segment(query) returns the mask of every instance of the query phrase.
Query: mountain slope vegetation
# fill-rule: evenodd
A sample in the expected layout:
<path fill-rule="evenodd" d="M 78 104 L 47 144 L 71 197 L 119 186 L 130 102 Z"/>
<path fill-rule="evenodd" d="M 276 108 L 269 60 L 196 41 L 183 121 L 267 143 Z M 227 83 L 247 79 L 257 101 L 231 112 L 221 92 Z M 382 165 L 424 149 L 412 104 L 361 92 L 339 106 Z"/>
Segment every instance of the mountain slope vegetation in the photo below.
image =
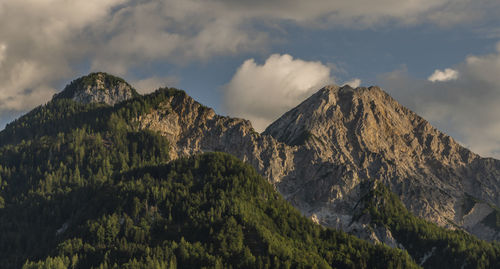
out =
<path fill-rule="evenodd" d="M 363 198 L 358 205 L 359 208 L 354 220 L 368 219 L 371 227 L 383 226 L 388 228 L 398 243 L 402 245 L 415 260 L 425 268 L 500 268 L 500 244 L 497 242 L 489 243 L 479 239 L 461 230 L 454 231 L 440 227 L 435 224 L 426 221 L 415 216 L 408 211 L 398 197 L 382 184 L 376 184 Z"/>
<path fill-rule="evenodd" d="M 306 219 L 273 190 L 272 186 L 263 179 L 250 167 L 233 157 L 218 152 L 175 161 L 167 165 L 150 166 L 132 170 L 120 175 L 115 183 L 110 182 L 92 190 L 84 190 L 91 195 L 89 206 L 82 205 L 86 214 L 82 217 L 79 212 L 68 218 L 55 233 L 59 237 L 65 238 L 47 254 L 39 256 L 40 261 L 26 261 L 25 268 L 31 268 L 57 262 L 66 266 L 74 266 L 80 268 L 98 267 L 163 268 L 199 268 L 203 267 L 222 268 L 287 268 L 291 267 L 342 268 L 385 268 L 388 263 L 392 267 L 416 267 L 408 253 L 382 246 L 375 246 L 343 233 L 323 228 Z"/>

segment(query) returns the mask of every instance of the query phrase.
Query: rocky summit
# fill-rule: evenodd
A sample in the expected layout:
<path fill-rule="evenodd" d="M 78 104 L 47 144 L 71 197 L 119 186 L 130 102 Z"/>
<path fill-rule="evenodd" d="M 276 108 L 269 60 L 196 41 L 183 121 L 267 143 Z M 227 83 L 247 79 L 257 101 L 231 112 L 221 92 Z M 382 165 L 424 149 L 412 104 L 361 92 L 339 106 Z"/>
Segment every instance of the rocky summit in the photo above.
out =
<path fill-rule="evenodd" d="M 487 240 L 499 240 L 499 232 L 496 217 L 500 203 L 500 161 L 489 158 L 482 158 L 460 145 L 452 138 L 434 128 L 425 120 L 401 105 L 378 87 L 361 88 L 326 86 L 273 123 L 261 134 L 254 131 L 249 121 L 217 115 L 213 110 L 198 103 L 184 93 L 175 95 L 151 112 L 140 116 L 135 120 L 139 129 L 157 130 L 170 141 L 172 148 L 172 157 L 176 158 L 203 152 L 220 151 L 232 154 L 252 165 L 273 184 L 281 194 L 304 214 L 320 224 L 345 230 L 371 240 L 397 245 L 390 237 L 390 231 L 375 231 L 365 217 L 362 221 L 352 218 L 359 202 L 375 183 L 383 183 L 399 196 L 409 210 L 416 215 L 444 227 L 465 230 Z"/>
<path fill-rule="evenodd" d="M 138 93 L 126 82 L 122 79 L 102 72 L 97 72 L 79 78 L 70 83 L 61 93 L 57 94 L 54 98 L 63 98 L 72 99 L 78 102 L 87 104 L 90 103 L 104 103 L 110 105 L 114 105 L 138 95 Z"/>

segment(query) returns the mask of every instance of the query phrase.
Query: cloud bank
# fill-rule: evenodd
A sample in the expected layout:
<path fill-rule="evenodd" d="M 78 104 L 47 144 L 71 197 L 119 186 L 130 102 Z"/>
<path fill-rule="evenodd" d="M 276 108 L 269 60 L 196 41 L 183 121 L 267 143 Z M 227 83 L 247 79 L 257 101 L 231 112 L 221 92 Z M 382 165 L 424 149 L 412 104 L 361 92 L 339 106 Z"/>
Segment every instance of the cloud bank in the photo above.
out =
<path fill-rule="evenodd" d="M 449 79 L 445 72 L 438 76 L 440 83 L 436 83 L 423 79 L 411 78 L 405 68 L 380 76 L 380 84 L 386 89 L 399 101 L 430 121 L 433 125 L 451 135 L 473 151 L 483 156 L 494 157 L 500 159 L 500 49 L 500 42 L 496 52 L 488 55 L 472 56 L 467 57 L 464 61 L 452 68 L 461 75 L 454 79 Z"/>
<path fill-rule="evenodd" d="M 500 12 L 495 0 L 474 1 L 470 0 L 429 0 L 407 1 L 388 0 L 376 1 L 367 0 L 331 1 L 327 0 L 307 1 L 295 0 L 257 1 L 209 0 L 205 1 L 187 0 L 25 0 L 2 0 L 0 4 L 0 117 L 10 111 L 23 111 L 48 100 L 57 91 L 56 86 L 75 77 L 78 72 L 105 71 L 127 77 L 131 71 L 150 67 L 153 63 L 164 61 L 181 65 L 191 61 L 203 61 L 215 55 L 223 55 L 263 51 L 273 40 L 280 39 L 278 27 L 283 22 L 305 27 L 320 28 L 342 27 L 353 28 L 371 28 L 383 26 L 429 24 L 449 26 L 492 18 Z"/>
<path fill-rule="evenodd" d="M 224 98 L 224 107 L 228 114 L 239 117 L 251 120 L 253 126 L 257 131 L 261 132 L 274 120 L 282 114 L 297 105 L 307 97 L 320 88 L 334 81 L 330 73 L 330 68 L 320 62 L 306 61 L 299 59 L 295 59 L 291 56 L 286 54 L 282 55 L 277 54 L 273 54 L 261 65 L 256 63 L 254 59 L 246 60 L 238 69 L 229 83 L 223 88 Z"/>

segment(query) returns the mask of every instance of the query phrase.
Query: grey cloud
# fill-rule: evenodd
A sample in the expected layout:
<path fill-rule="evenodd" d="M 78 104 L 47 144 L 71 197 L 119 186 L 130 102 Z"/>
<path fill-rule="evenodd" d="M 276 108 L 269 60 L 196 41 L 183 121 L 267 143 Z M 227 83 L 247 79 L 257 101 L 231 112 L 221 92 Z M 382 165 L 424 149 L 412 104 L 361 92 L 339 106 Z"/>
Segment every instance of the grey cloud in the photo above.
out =
<path fill-rule="evenodd" d="M 85 54 L 85 47 L 91 43 L 80 39 L 79 35 L 89 25 L 97 22 L 109 13 L 111 7 L 121 2 L 117 0 L 102 1 L 98 0 L 80 1 L 66 1 L 62 0 L 46 1 L 21 1 L 7 0 L 0 3 L 0 42 L 2 46 L 0 68 L 0 117 L 9 117 L 15 111 L 23 111 L 47 101 L 55 92 L 53 85 L 59 80 L 72 76 L 71 66 Z"/>
<path fill-rule="evenodd" d="M 381 86 L 388 90 L 396 99 L 430 121 L 435 126 L 439 129 L 454 137 L 472 150 L 484 156 L 500 158 L 500 76 L 500 46 L 496 53 L 487 55 L 466 57 L 465 61 L 453 67 L 460 73 L 458 79 L 450 81 L 430 82 L 424 79 L 411 78 L 404 68 L 381 76 L 379 80 Z"/>
<path fill-rule="evenodd" d="M 495 0 L 431 0 L 409 1 L 386 0 L 378 1 L 364 0 L 318 1 L 284 0 L 265 1 L 189 0 L 78 0 L 28 1 L 2 0 L 0 6 L 0 118 L 5 111 L 17 110 L 21 111 L 48 100 L 56 90 L 54 86 L 62 80 L 70 80 L 77 74 L 73 67 L 83 62 L 89 62 L 93 71 L 101 70 L 124 76 L 130 75 L 130 70 L 150 65 L 156 61 L 166 61 L 177 64 L 208 59 L 215 55 L 220 55 L 262 51 L 278 36 L 270 34 L 274 26 L 286 22 L 308 27 L 349 27 L 362 28 L 395 25 L 428 24 L 451 25 L 494 17 L 500 10 Z"/>
<path fill-rule="evenodd" d="M 142 1 L 136 2 L 117 11 L 108 22 L 93 28 L 103 36 L 112 36 L 108 38 L 98 38 L 105 41 L 98 44 L 101 48 L 97 53 L 92 65 L 92 69 L 114 70 L 118 74 L 126 73 L 129 68 L 153 61 L 166 60 L 179 63 L 195 60 L 207 59 L 214 55 L 235 53 L 252 50 L 257 50 L 268 42 L 267 34 L 245 26 L 249 22 L 247 16 L 242 16 L 243 10 L 238 13 L 232 12 L 218 1 L 167 0 L 169 1 Z"/>
<path fill-rule="evenodd" d="M 227 0 L 221 2 L 226 2 L 230 10 L 237 10 L 244 9 L 249 16 L 258 16 L 266 18 L 276 18 L 294 21 L 298 23 L 313 25 L 326 24 L 328 28 L 331 24 L 349 27 L 358 27 L 362 28 L 373 27 L 378 24 L 395 23 L 405 25 L 428 23 L 444 26 L 466 23 L 482 20 L 495 14 L 499 11 L 498 3 L 494 0 L 421 0 L 413 1 L 381 0 L 377 1 L 367 0 L 341 0 L 337 1 L 323 0 L 312 1 L 290 0 L 258 1 L 249 1 L 241 0 L 237 1 Z"/>

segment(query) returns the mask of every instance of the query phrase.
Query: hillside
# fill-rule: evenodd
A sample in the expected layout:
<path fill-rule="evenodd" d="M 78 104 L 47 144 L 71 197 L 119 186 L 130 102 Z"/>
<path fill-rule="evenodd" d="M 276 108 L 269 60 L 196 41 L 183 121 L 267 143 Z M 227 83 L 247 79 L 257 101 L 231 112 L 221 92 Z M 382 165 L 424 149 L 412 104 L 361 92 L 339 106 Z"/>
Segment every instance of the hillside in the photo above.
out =
<path fill-rule="evenodd" d="M 497 241 L 490 244 L 475 237 L 463 231 L 452 231 L 428 222 L 411 214 L 397 196 L 384 185 L 379 183 L 374 183 L 356 206 L 353 218 L 361 235 L 370 236 L 363 233 L 368 230 L 373 234 L 377 234 L 378 238 L 389 238 L 401 248 L 405 248 L 417 263 L 425 268 L 500 268 L 500 245 Z"/>
<path fill-rule="evenodd" d="M 153 166 L 132 170 L 118 176 L 119 180 L 86 191 L 87 198 L 77 205 L 84 213 L 75 213 L 67 217 L 57 230 L 50 234 L 58 239 L 57 245 L 29 259 L 42 262 L 27 262 L 25 267 L 30 268 L 44 264 L 57 263 L 80 268 L 116 266 L 134 268 L 199 268 L 203 267 L 216 268 L 265 268 L 307 267 L 336 268 L 384 268 L 388 264 L 393 264 L 392 268 L 403 267 L 416 267 L 409 256 L 403 252 L 380 246 L 376 246 L 339 232 L 324 229 L 305 218 L 278 195 L 266 181 L 259 176 L 253 169 L 231 156 L 215 153 L 179 160 L 167 165 Z M 58 199 L 61 204 L 79 197 L 71 193 Z"/>

